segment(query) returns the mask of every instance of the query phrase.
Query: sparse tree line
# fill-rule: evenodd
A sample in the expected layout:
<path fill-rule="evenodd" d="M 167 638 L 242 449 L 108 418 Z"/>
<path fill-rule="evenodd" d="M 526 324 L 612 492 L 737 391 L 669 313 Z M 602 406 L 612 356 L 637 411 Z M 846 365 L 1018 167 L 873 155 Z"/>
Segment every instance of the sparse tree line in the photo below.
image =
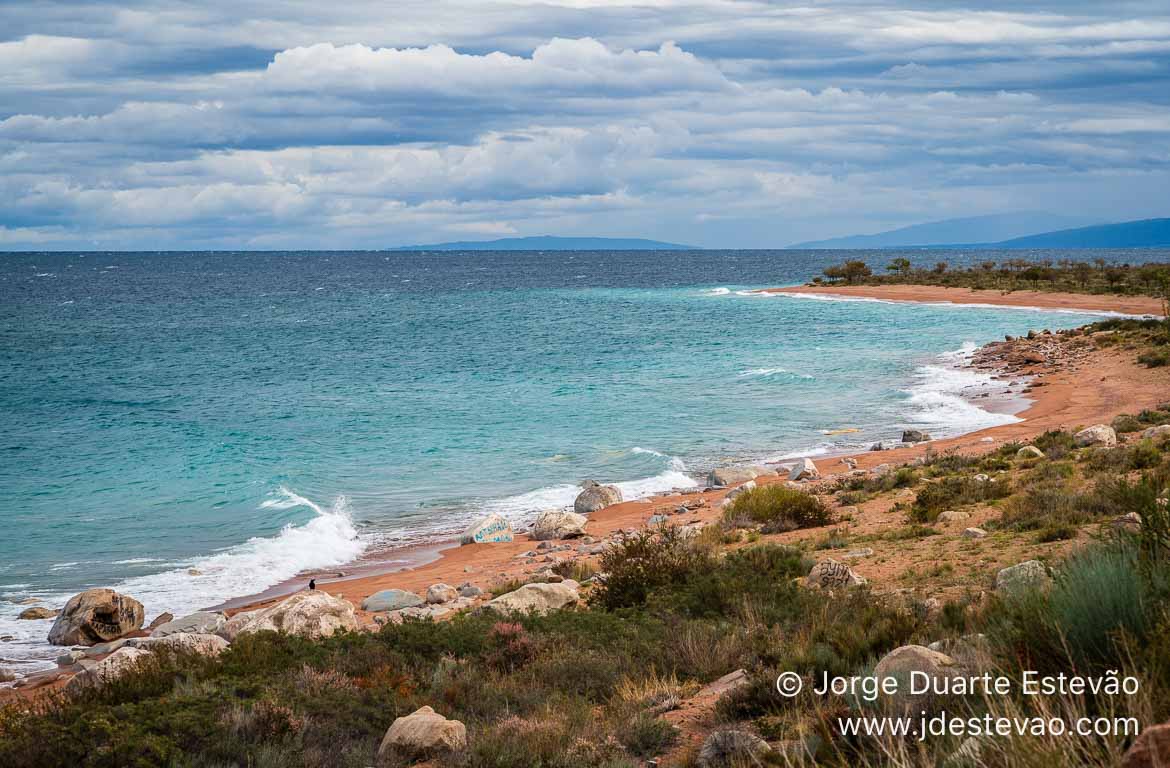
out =
<path fill-rule="evenodd" d="M 1091 262 L 1066 259 L 1029 260 L 1020 258 L 1000 261 L 986 260 L 968 267 L 952 267 L 947 261 L 939 261 L 931 266 L 914 265 L 907 257 L 895 257 L 878 273 L 863 260 L 855 259 L 825 268 L 822 277 L 814 278 L 814 283 L 842 283 L 859 285 L 916 284 L 1003 290 L 1055 290 L 1084 293 L 1110 293 L 1166 297 L 1170 290 L 1170 263 L 1126 264 L 1112 264 L 1100 258 Z"/>

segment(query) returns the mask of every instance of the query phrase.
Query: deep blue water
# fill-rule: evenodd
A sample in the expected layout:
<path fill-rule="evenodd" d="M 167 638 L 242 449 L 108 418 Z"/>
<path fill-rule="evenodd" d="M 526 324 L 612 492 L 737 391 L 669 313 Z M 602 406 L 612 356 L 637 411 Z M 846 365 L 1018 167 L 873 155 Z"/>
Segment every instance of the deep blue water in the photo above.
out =
<path fill-rule="evenodd" d="M 383 546 L 452 532 L 488 508 L 522 521 L 541 508 L 570 502 L 581 479 L 621 482 L 630 496 L 683 484 L 718 461 L 766 459 L 867 445 L 917 425 L 945 435 L 1002 422 L 958 396 L 987 383 L 940 355 L 1035 327 L 1065 327 L 1087 322 L 1086 315 L 760 297 L 749 289 L 802 282 L 843 257 L 840 252 L 607 252 L 603 253 L 113 253 L 0 255 L 0 632 L 16 639 L 0 646 L 0 662 L 43 656 L 44 622 L 13 622 L 16 600 L 33 595 L 55 602 L 84 587 L 115 584 L 143 600 L 149 613 L 190 610 L 261 590 L 306 568 L 339 565 Z M 914 260 L 985 260 L 995 253 L 915 253 Z M 1165 260 L 1167 252 L 1105 252 L 1114 260 Z M 862 432 L 826 437 L 821 430 L 856 426 Z M 875 267 L 897 254 L 869 254 Z"/>

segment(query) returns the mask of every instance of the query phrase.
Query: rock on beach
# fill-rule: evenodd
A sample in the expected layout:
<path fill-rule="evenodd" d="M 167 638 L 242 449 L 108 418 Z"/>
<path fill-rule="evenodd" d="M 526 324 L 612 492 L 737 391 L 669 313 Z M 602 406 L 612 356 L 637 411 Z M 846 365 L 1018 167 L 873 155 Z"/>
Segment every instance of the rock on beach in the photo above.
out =
<path fill-rule="evenodd" d="M 141 603 L 133 598 L 118 593 L 111 589 L 99 588 L 77 594 L 68 601 L 50 630 L 48 640 L 53 645 L 93 645 L 114 640 L 141 628 L 144 620 L 144 609 Z"/>
<path fill-rule="evenodd" d="M 586 515 L 612 505 L 623 502 L 623 496 L 621 490 L 616 485 L 603 485 L 591 480 L 583 483 L 583 489 L 574 500 L 574 512 L 579 515 Z"/>

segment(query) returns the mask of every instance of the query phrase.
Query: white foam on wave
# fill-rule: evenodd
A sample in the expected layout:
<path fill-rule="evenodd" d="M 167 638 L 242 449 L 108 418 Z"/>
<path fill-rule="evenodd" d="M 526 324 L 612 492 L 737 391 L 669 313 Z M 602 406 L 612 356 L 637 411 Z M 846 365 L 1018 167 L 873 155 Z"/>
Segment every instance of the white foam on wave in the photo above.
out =
<path fill-rule="evenodd" d="M 936 437 L 958 435 L 1000 425 L 1018 422 L 1022 419 L 1010 414 L 990 412 L 977 406 L 970 398 L 983 393 L 997 394 L 1005 391 L 1005 385 L 990 374 L 969 367 L 970 359 L 978 347 L 974 342 L 967 342 L 959 349 L 939 355 L 939 364 L 922 365 L 915 373 L 916 383 L 903 392 L 909 395 L 908 402 L 910 409 L 907 419 L 916 426 L 927 428 Z"/>
<path fill-rule="evenodd" d="M 229 598 L 261 591 L 306 570 L 338 566 L 356 559 L 367 546 L 359 537 L 352 520 L 346 497 L 339 497 L 326 509 L 286 488 L 280 488 L 275 497 L 260 504 L 261 508 L 282 509 L 306 507 L 316 515 L 304 525 L 287 524 L 276 536 L 254 538 L 211 555 L 194 558 L 172 571 L 125 580 L 116 588 L 134 595 L 145 605 L 177 612 L 186 612 L 216 604 Z"/>
<path fill-rule="evenodd" d="M 724 287 L 716 287 L 702 291 L 703 294 L 709 296 L 719 296 L 728 295 L 731 293 L 731 289 Z"/>
<path fill-rule="evenodd" d="M 354 527 L 347 501 L 342 496 L 326 509 L 286 488 L 281 488 L 275 496 L 259 505 L 265 509 L 309 508 L 316 515 L 304 525 L 287 525 L 275 536 L 254 538 L 216 553 L 173 564 L 173 569 L 154 574 L 131 577 L 110 586 L 117 591 L 134 597 L 145 606 L 148 619 L 164 611 L 180 615 L 221 603 L 230 598 L 260 592 L 307 570 L 339 566 L 352 561 L 361 555 L 366 546 Z M 21 672 L 49 668 L 59 649 L 46 645 L 45 638 L 52 621 L 19 621 L 15 619 L 22 607 L 0 605 L 0 635 L 11 635 L 14 639 L 0 647 L 0 654 Z M 48 605 L 62 605 L 72 594 L 33 593 Z"/>
<path fill-rule="evenodd" d="M 791 378 L 796 378 L 810 380 L 815 377 L 807 374 L 796 373 L 782 367 L 763 367 L 761 368 L 748 369 L 738 373 L 736 378 L 770 378 L 777 375 L 783 374 Z"/>
<path fill-rule="evenodd" d="M 482 512 L 500 515 L 515 525 L 525 524 L 538 512 L 545 509 L 571 507 L 581 488 L 576 484 L 559 484 L 545 487 L 521 494 L 487 501 L 481 507 Z M 665 459 L 668 468 L 653 476 L 612 483 L 620 489 L 624 500 L 633 500 L 676 488 L 691 488 L 697 485 L 696 481 L 686 473 L 686 466 L 681 459 L 655 450 L 641 447 L 632 447 L 627 453 L 649 455 Z"/>

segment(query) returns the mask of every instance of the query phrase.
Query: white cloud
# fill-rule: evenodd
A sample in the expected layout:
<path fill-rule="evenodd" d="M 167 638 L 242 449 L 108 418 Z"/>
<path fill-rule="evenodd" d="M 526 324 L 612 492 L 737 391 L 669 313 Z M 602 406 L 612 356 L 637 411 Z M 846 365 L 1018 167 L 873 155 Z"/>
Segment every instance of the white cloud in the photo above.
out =
<path fill-rule="evenodd" d="M 592 38 L 573 40 L 556 38 L 536 48 L 528 58 L 497 51 L 482 55 L 460 53 L 443 44 L 419 49 L 372 48 L 359 44 L 336 46 L 328 42 L 279 52 L 265 72 L 263 86 L 279 90 L 300 91 L 324 88 L 345 91 L 387 92 L 455 96 L 477 99 L 604 93 L 607 97 L 686 90 L 715 90 L 732 87 L 718 69 L 667 41 L 654 51 L 612 50 Z"/>
<path fill-rule="evenodd" d="M 0 7 L 0 25 L 12 38 L 0 44 L 0 222 L 5 244 L 74 243 L 363 246 L 561 231 L 660 235 L 710 245 L 761 245 L 849 232 L 861 221 L 898 222 L 1033 207 L 1039 190 L 1062 211 L 1091 199 L 1120 213 L 1157 214 L 1156 180 L 1170 182 L 1170 154 L 1154 137 L 1170 132 L 1170 11 L 1157 3 L 1129 3 L 1125 12 L 1085 3 L 1057 11 L 1000 3 L 1007 10 L 969 11 L 939 0 L 908 6 L 895 0 L 790 5 L 752 0 L 552 0 L 410 0 L 326 5 L 242 0 L 176 6 L 145 0 L 118 9 L 67 0 L 34 13 L 10 3 Z"/>

